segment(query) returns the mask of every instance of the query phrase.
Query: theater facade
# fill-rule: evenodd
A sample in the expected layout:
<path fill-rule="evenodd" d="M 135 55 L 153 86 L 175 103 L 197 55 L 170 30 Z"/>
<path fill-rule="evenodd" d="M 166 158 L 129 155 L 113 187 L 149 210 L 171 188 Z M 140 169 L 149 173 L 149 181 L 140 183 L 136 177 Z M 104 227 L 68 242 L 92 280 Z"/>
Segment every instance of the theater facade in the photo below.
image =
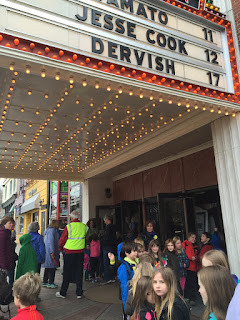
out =
<path fill-rule="evenodd" d="M 25 0 L 20 1 L 2 0 L 0 6 L 1 19 L 0 28 L 0 140 L 0 176 L 5 177 L 75 181 L 83 181 L 83 219 L 85 223 L 91 217 L 102 218 L 106 212 L 114 212 L 114 218 L 120 232 L 125 232 L 124 226 L 130 222 L 142 229 L 147 219 L 154 220 L 162 240 L 175 234 L 185 237 L 187 231 L 194 230 L 199 234 L 205 230 L 212 232 L 216 226 L 225 236 L 232 272 L 238 273 L 240 257 L 236 255 L 240 245 L 239 224 L 239 191 L 240 187 L 239 162 L 240 145 L 239 126 L 240 121 L 239 110 L 240 97 L 238 67 L 238 48 L 233 39 L 234 34 L 231 24 L 217 7 L 210 6 L 202 0 L 102 0 L 53 0 L 49 1 Z"/>

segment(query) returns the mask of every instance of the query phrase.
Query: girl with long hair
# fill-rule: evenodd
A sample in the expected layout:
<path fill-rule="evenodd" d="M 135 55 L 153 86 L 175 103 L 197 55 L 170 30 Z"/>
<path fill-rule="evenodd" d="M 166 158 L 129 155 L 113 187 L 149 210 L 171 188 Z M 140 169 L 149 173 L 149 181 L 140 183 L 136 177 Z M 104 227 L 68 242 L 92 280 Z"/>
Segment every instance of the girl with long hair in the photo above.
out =
<path fill-rule="evenodd" d="M 233 296 L 235 289 L 235 283 L 228 269 L 224 267 L 219 265 L 202 268 L 198 273 L 199 291 L 202 297 L 203 302 L 206 307 L 202 320 L 225 320 L 227 312 L 228 306 Z"/>
<path fill-rule="evenodd" d="M 157 320 L 154 310 L 154 306 L 152 287 L 152 280 L 150 276 L 142 276 L 138 281 L 136 286 L 136 290 L 133 301 L 134 311 L 134 313 L 131 319 L 136 320 L 146 320 L 144 319 L 153 320 Z"/>
<path fill-rule="evenodd" d="M 148 253 L 151 255 L 154 260 L 154 264 L 156 268 L 160 266 L 165 266 L 166 264 L 166 259 L 163 259 L 163 256 L 160 248 L 159 243 L 156 239 L 150 241 L 148 249 Z"/>
<path fill-rule="evenodd" d="M 132 316 L 134 311 L 133 303 L 133 299 L 135 296 L 137 285 L 138 282 L 141 277 L 146 276 L 150 277 L 152 278 L 154 271 L 154 269 L 150 262 L 143 262 L 138 265 L 136 269 L 133 277 L 129 284 L 129 291 L 126 304 L 125 307 L 125 311 L 127 315 Z"/>
<path fill-rule="evenodd" d="M 176 280 L 173 272 L 170 268 L 159 267 L 161 268 L 156 269 L 153 276 L 152 281 L 152 285 L 154 293 L 155 308 L 156 314 L 158 320 L 190 320 L 189 310 L 187 306 L 181 297 L 181 296 L 176 293 Z"/>

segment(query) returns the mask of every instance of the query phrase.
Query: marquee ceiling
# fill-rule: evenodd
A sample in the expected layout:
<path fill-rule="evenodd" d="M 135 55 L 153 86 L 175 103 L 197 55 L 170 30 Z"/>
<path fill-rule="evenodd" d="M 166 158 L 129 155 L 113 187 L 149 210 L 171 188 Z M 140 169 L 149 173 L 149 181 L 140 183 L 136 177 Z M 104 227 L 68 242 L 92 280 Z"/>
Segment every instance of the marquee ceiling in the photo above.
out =
<path fill-rule="evenodd" d="M 210 122 L 226 113 L 234 116 L 234 112 L 230 110 L 194 100 L 189 100 L 184 96 L 171 95 L 167 92 L 162 93 L 157 90 L 149 90 L 150 86 L 140 86 L 136 80 L 127 81 L 115 76 L 109 76 L 97 71 L 93 74 L 85 73 L 84 69 L 79 72 L 70 71 L 67 67 L 54 64 L 47 64 L 0 56 L 0 139 L 1 143 L 0 154 L 0 177 L 27 177 L 31 178 L 80 180 L 94 175 L 94 169 L 98 168 L 96 175 L 109 170 L 113 165 L 106 165 L 112 159 L 121 159 L 121 163 L 134 158 L 134 152 L 128 158 L 127 153 L 135 148 L 141 146 L 141 155 L 148 151 L 161 145 L 161 138 L 163 134 L 180 126 L 194 118 L 194 123 L 206 116 L 203 125 Z M 150 145 L 152 137 L 158 144 Z M 177 132 L 174 137 L 169 140 L 179 137 Z M 156 156 L 149 161 L 158 160 Z M 194 126 L 190 130 L 194 130 Z"/>

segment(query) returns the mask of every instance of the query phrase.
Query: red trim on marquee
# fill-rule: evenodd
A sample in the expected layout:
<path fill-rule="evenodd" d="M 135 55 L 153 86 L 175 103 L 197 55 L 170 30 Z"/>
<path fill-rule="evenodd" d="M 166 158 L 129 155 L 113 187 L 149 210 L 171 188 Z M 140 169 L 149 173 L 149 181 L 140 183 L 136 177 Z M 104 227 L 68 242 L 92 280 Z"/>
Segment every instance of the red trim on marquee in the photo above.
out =
<path fill-rule="evenodd" d="M 218 99 L 232 102 L 240 104 L 240 93 L 239 78 L 235 53 L 234 43 L 232 33 L 231 23 L 228 21 L 214 14 L 210 13 L 205 10 L 194 10 L 191 8 L 181 4 L 174 0 L 163 0 L 166 2 L 175 5 L 205 18 L 226 28 L 230 58 L 231 68 L 232 66 L 233 81 L 235 94 L 226 93 L 218 90 L 205 87 L 162 76 L 149 72 L 144 72 L 140 70 L 137 70 L 131 67 L 127 67 L 109 62 L 68 51 L 63 50 L 55 47 L 47 46 L 43 44 L 29 41 L 21 38 L 17 38 L 7 34 L 0 34 L 0 46 L 4 46 L 18 50 L 20 50 L 48 57 L 49 58 L 75 64 L 81 66 L 103 71 L 108 73 L 112 73 L 121 76 L 159 85 L 159 86 L 170 87 L 183 91 Z M 204 7 L 205 1 L 201 0 L 201 7 Z"/>

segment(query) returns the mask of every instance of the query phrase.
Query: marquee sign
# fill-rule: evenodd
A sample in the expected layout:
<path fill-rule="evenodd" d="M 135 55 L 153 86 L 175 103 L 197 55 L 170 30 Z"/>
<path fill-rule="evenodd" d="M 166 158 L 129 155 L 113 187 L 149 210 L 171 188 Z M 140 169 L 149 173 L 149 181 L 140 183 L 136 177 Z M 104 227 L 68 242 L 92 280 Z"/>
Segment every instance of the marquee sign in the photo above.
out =
<path fill-rule="evenodd" d="M 199 9 L 200 7 L 200 0 L 179 0 L 179 2 L 183 3 L 196 9 Z"/>
<path fill-rule="evenodd" d="M 135 0 L 104 0 L 99 8 L 99 2 L 79 0 L 78 12 L 75 17 L 79 23 L 80 49 L 99 57 L 105 58 L 113 62 L 117 62 L 151 71 L 157 74 L 192 83 L 196 83 L 228 92 L 233 92 L 232 76 L 229 55 L 227 48 L 227 36 L 225 30 L 214 23 L 210 24 L 203 19 L 199 20 L 193 14 L 190 21 L 181 11 L 174 12 L 161 7 L 161 1 L 157 7 Z M 85 33 L 83 25 L 88 25 L 91 32 Z M 190 4 L 199 4 L 199 1 L 184 0 Z"/>
<path fill-rule="evenodd" d="M 189 92 L 227 101 L 239 103 L 240 99 L 239 79 L 231 25 L 220 13 L 216 14 L 203 8 L 204 1 L 200 0 L 200 10 L 194 9 L 194 3 L 199 5 L 199 1 L 154 0 L 150 2 L 146 0 L 73 0 L 74 5 L 71 10 L 70 19 L 66 19 L 62 28 L 74 30 L 74 36 L 78 45 L 78 49 L 74 52 L 32 41 L 6 34 L 0 34 L 0 45 L 41 55 L 53 59 L 121 76 Z"/>

